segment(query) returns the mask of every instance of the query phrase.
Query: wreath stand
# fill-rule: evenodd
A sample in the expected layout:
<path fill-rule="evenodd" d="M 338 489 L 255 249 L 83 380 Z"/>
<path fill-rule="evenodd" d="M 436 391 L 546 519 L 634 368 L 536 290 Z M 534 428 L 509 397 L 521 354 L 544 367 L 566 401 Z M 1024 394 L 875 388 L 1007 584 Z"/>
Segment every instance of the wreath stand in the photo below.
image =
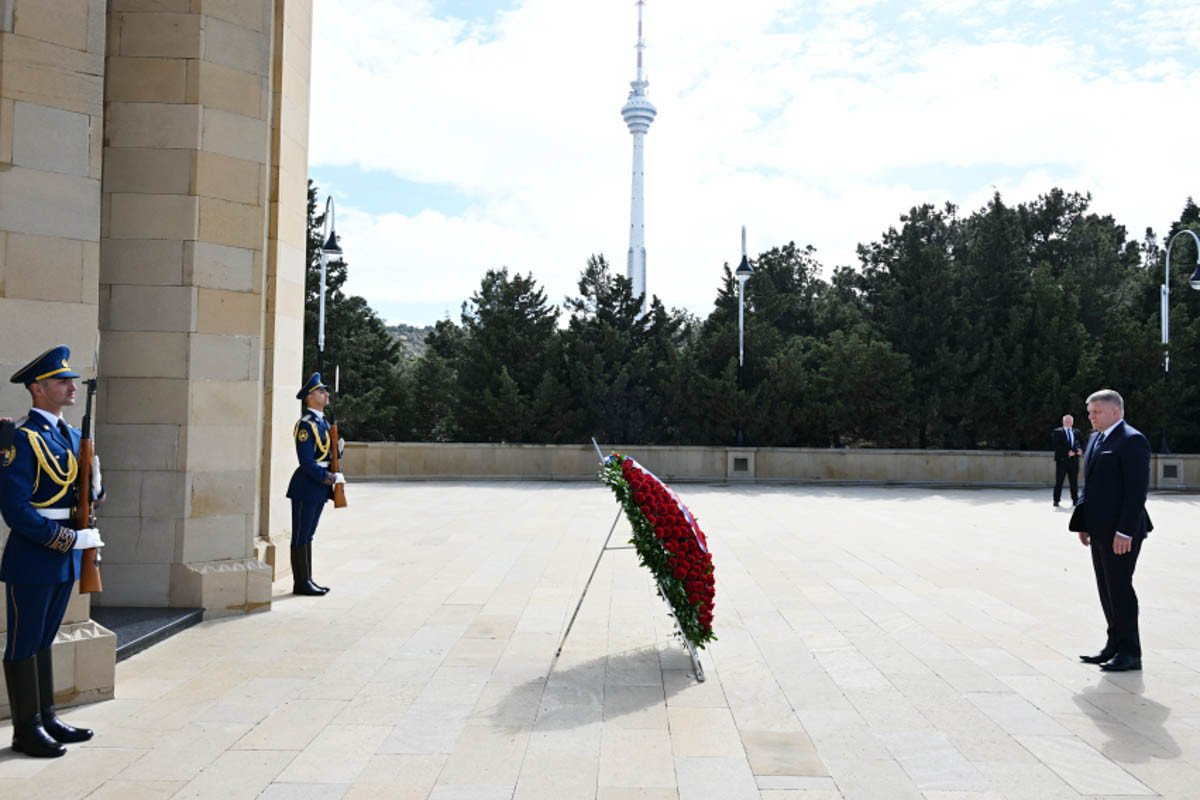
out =
<path fill-rule="evenodd" d="M 575 608 L 567 625 L 549 670 L 552 672 L 563 649 L 605 552 L 612 550 L 625 550 L 636 549 L 631 545 L 610 546 L 610 540 L 625 509 L 619 507 Z M 678 635 L 689 655 L 693 666 L 693 674 L 698 682 L 705 682 L 705 674 L 699 659 L 698 649 L 683 632 L 670 604 L 666 599 L 666 593 L 661 583 L 656 581 L 659 593 L 667 607 L 668 614 L 672 620 Z M 606 461 L 595 439 L 591 438 L 601 465 Z"/>

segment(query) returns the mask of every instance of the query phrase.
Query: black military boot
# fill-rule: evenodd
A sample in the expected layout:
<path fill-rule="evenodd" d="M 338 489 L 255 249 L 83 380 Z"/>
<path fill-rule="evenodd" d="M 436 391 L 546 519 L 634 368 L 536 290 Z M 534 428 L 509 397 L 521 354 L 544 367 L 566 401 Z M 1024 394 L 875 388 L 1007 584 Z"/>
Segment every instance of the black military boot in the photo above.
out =
<path fill-rule="evenodd" d="M 291 547 L 291 560 L 293 575 L 293 594 L 307 596 L 320 596 L 325 593 L 318 588 L 310 581 L 309 570 L 305 555 L 305 547 Z"/>
<path fill-rule="evenodd" d="M 40 704 L 40 715 L 43 728 L 52 738 L 61 743 L 77 743 L 90 740 L 93 736 L 93 731 L 89 729 L 77 728 L 64 722 L 57 717 L 54 701 L 54 693 L 51 648 L 46 648 L 36 654 L 38 684 Z"/>
<path fill-rule="evenodd" d="M 309 582 L 324 594 L 329 592 L 329 588 L 316 583 L 312 578 L 312 544 L 311 541 L 304 545 L 306 562 L 308 567 Z"/>
<path fill-rule="evenodd" d="M 13 731 L 12 747 L 14 751 L 37 757 L 47 758 L 63 756 L 67 750 L 44 729 L 40 716 L 36 656 L 31 656 L 22 660 L 3 664 L 12 717 Z"/>

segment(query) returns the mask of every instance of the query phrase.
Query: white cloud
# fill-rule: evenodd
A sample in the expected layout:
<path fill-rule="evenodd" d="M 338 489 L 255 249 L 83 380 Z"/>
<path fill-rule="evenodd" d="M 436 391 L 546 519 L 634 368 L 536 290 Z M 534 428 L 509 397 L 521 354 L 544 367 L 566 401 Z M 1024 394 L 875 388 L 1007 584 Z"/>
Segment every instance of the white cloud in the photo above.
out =
<path fill-rule="evenodd" d="M 1137 237 L 1147 225 L 1163 231 L 1195 188 L 1196 173 L 1186 162 L 1197 120 L 1189 102 L 1199 69 L 1181 48 L 1195 41 L 1169 31 L 1196 13 L 1194 3 L 1148 2 L 1118 13 L 1122 31 L 1145 55 L 1116 57 L 1105 45 L 1079 37 L 1068 19 L 1044 32 L 1021 17 L 1022 10 L 962 0 L 933 0 L 905 22 L 870 0 L 814 6 L 783 0 L 748 0 L 740 4 L 652 0 L 646 5 L 647 69 L 658 114 L 646 141 L 648 285 L 668 303 L 708 312 L 723 263 L 738 258 L 740 225 L 747 224 L 752 253 L 790 240 L 814 245 L 826 266 L 855 262 L 855 244 L 872 241 L 914 203 L 955 201 L 970 213 L 999 188 L 1010 205 L 1031 199 L 1055 186 L 1092 192 L 1096 210 L 1112 214 Z M 434 17 L 432 4 L 415 0 L 320 0 L 315 25 L 311 159 L 315 165 L 356 164 L 413 181 L 451 185 L 472 198 L 469 209 L 456 218 L 437 213 L 369 215 L 355 210 L 355 197 L 339 198 L 339 227 L 352 258 L 350 289 L 377 304 L 424 303 L 458 309 L 486 269 L 503 265 L 535 275 L 555 302 L 571 291 L 587 256 L 600 251 L 622 269 L 628 241 L 630 138 L 619 115 L 633 72 L 633 4 L 527 0 L 488 27 Z M 933 27 L 951 16 L 982 16 L 988 26 Z"/>

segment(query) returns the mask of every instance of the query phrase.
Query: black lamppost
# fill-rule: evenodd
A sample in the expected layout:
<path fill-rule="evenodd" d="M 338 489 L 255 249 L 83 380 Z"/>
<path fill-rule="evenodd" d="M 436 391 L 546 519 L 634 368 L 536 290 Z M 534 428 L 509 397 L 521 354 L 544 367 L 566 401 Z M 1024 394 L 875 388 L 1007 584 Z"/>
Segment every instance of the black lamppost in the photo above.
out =
<path fill-rule="evenodd" d="M 1189 284 L 1193 289 L 1200 290 L 1200 236 L 1190 229 L 1182 229 L 1172 236 L 1168 241 L 1166 249 L 1164 281 L 1160 288 L 1161 312 L 1161 340 L 1163 347 L 1163 365 L 1165 381 L 1169 381 L 1170 358 L 1169 353 L 1169 302 L 1170 286 L 1169 282 L 1171 249 L 1174 243 L 1182 234 L 1189 234 L 1196 244 L 1197 252 L 1197 264 L 1194 272 L 1189 280 Z M 1161 446 L 1161 452 L 1165 454 L 1170 452 L 1167 433 L 1167 420 L 1164 418 Z"/>
<path fill-rule="evenodd" d="M 330 260 L 340 259 L 343 254 L 336 235 L 334 218 L 335 210 L 333 198 L 329 195 L 326 205 L 323 226 L 323 242 L 321 246 L 320 259 L 319 319 L 317 349 L 317 372 L 323 373 L 323 361 L 325 338 L 325 306 L 327 271 L 327 265 Z"/>
<path fill-rule="evenodd" d="M 744 387 L 744 288 L 746 283 L 753 271 L 748 260 L 746 248 L 746 228 L 742 225 L 742 254 L 740 263 L 735 272 L 738 283 L 738 369 L 737 377 L 738 381 L 738 420 L 736 436 L 736 444 L 739 448 L 745 445 L 745 439 L 741 419 L 742 392 Z"/>

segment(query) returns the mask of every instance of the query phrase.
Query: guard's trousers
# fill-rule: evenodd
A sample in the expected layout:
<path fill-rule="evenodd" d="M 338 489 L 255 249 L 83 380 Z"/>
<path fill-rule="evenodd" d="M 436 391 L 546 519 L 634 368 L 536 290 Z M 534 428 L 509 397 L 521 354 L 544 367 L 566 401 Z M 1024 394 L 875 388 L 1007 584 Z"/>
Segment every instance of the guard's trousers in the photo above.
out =
<path fill-rule="evenodd" d="M 318 503 L 305 502 L 294 497 L 291 501 L 292 513 L 292 532 L 291 547 L 301 547 L 312 542 L 314 537 L 326 502 L 324 498 Z"/>
<path fill-rule="evenodd" d="M 4 655 L 4 662 L 21 661 L 52 645 L 66 610 L 74 583 L 66 582 L 54 584 L 7 584 L 5 590 L 7 618 L 6 645 Z"/>

